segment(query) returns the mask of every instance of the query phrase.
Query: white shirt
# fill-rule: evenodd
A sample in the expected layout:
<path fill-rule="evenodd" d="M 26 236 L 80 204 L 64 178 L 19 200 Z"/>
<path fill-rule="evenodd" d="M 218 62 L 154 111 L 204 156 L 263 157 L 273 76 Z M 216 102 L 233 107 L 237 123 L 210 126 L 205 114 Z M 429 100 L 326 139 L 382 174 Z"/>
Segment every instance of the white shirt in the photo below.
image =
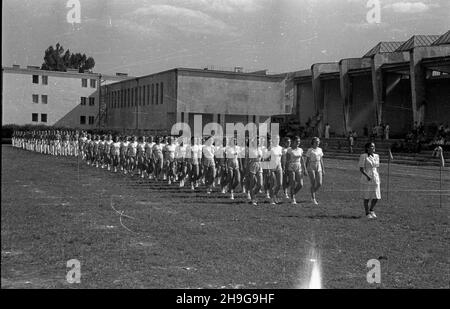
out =
<path fill-rule="evenodd" d="M 134 156 L 135 156 L 137 152 L 137 148 L 138 144 L 137 142 L 131 142 L 130 144 L 129 142 L 128 149 L 129 155 Z"/>
<path fill-rule="evenodd" d="M 203 148 L 203 153 L 205 157 L 205 158 L 212 159 L 214 158 L 215 148 L 213 145 L 204 145 Z"/>
<path fill-rule="evenodd" d="M 176 148 L 176 158 L 178 159 L 182 159 L 186 157 L 187 147 L 186 145 L 180 146 L 179 144 Z"/>
<path fill-rule="evenodd" d="M 239 147 L 237 146 L 227 146 L 225 150 L 226 157 L 227 159 L 236 160 L 238 159 L 238 155 L 240 151 Z"/>
<path fill-rule="evenodd" d="M 194 145 L 190 147 L 191 153 L 191 158 L 195 161 L 196 161 L 201 157 L 202 147 L 199 145 Z"/>
<path fill-rule="evenodd" d="M 152 154 L 152 150 L 155 143 L 152 142 L 152 143 L 147 142 L 145 146 L 145 152 L 147 155 L 151 155 Z"/>
<path fill-rule="evenodd" d="M 295 149 L 289 148 L 288 152 L 289 156 L 289 162 L 287 163 L 301 163 L 301 158 L 303 154 L 303 149 L 299 147 L 298 148 L 294 150 Z"/>
<path fill-rule="evenodd" d="M 323 152 L 321 148 L 319 147 L 315 148 L 309 148 L 306 154 L 306 157 L 310 159 L 310 161 L 315 163 L 320 162 L 323 156 Z"/>
<path fill-rule="evenodd" d="M 282 147 L 278 145 L 278 146 L 271 147 L 270 152 L 271 162 L 273 162 L 277 165 L 281 164 L 281 158 L 283 154 L 283 149 Z"/>
<path fill-rule="evenodd" d="M 162 158 L 163 156 L 162 149 L 163 151 L 163 145 L 161 144 L 155 144 L 152 149 L 152 150 L 154 157 Z"/>
<path fill-rule="evenodd" d="M 263 155 L 262 151 L 260 147 L 249 147 L 248 150 L 248 158 L 253 161 L 260 161 L 260 160 Z"/>
<path fill-rule="evenodd" d="M 112 153 L 116 155 L 119 155 L 120 154 L 120 150 L 121 144 L 120 142 L 115 142 L 112 144 L 111 151 Z"/>
<path fill-rule="evenodd" d="M 322 167 L 320 163 L 323 156 L 323 152 L 321 148 L 319 147 L 315 148 L 309 148 L 306 154 L 306 157 L 309 158 L 309 163 L 307 167 L 308 169 L 312 169 L 317 171 L 320 172 L 322 171 Z"/>
<path fill-rule="evenodd" d="M 173 144 L 167 144 L 164 148 L 164 150 L 166 154 L 166 158 L 170 160 L 176 159 L 175 158 L 175 154 L 176 146 Z"/>
<path fill-rule="evenodd" d="M 363 168 L 366 174 L 371 178 L 370 182 L 368 181 L 366 176 L 362 174 L 360 179 L 361 183 L 369 184 L 371 183 L 376 184 L 380 184 L 380 180 L 379 176 L 378 169 L 380 165 L 379 159 L 379 155 L 377 154 L 373 154 L 373 156 L 370 156 L 366 153 L 362 154 L 361 155 L 359 161 L 359 165 L 358 163 L 359 168 Z"/>
<path fill-rule="evenodd" d="M 214 147 L 216 148 L 215 151 L 215 157 L 219 159 L 221 159 L 225 158 L 224 151 L 225 151 L 225 147 L 224 147 L 220 145 Z"/>

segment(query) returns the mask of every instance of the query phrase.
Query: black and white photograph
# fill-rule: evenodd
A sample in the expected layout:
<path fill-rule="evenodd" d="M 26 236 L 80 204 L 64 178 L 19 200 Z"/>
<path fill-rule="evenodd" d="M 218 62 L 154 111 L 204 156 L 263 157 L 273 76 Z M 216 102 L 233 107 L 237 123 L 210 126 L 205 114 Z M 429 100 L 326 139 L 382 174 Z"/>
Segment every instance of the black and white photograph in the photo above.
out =
<path fill-rule="evenodd" d="M 169 305 L 280 304 L 281 298 L 276 291 L 310 289 L 449 289 L 450 282 L 450 167 L 450 0 L 10 0 L 2 0 L 2 70 L 1 225 L 1 289 L 136 289 L 173 291 L 164 301 Z"/>

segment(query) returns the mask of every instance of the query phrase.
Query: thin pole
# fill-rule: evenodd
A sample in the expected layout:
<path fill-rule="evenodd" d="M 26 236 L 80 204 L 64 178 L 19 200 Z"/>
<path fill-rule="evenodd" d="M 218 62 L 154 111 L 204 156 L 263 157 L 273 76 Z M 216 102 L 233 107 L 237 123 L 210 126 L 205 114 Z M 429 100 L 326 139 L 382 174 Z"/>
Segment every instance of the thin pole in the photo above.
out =
<path fill-rule="evenodd" d="M 387 201 L 389 201 L 389 193 L 390 181 L 389 183 L 390 175 L 390 157 L 389 155 L 388 162 L 388 168 L 387 183 Z"/>
<path fill-rule="evenodd" d="M 440 209 L 442 206 L 442 163 L 440 166 L 440 184 L 439 191 L 440 205 Z"/>

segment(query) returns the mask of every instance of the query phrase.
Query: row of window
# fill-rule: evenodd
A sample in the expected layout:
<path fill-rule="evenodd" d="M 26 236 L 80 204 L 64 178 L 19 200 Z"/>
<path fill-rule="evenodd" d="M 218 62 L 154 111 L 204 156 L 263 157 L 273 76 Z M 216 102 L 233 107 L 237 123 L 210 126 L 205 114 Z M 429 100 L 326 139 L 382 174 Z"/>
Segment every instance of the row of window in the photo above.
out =
<path fill-rule="evenodd" d="M 89 99 L 89 106 L 94 106 L 95 104 L 95 98 L 93 97 L 85 98 L 87 97 L 81 97 L 81 100 L 80 105 L 85 106 L 87 102 L 87 99 Z"/>
<path fill-rule="evenodd" d="M 43 75 L 41 76 L 42 82 L 41 80 L 42 85 L 48 85 L 48 76 Z M 39 84 L 39 75 L 32 75 L 32 83 L 35 84 Z M 81 85 L 83 88 L 87 88 L 88 86 L 88 79 L 83 79 L 85 78 L 81 79 Z M 90 79 L 90 87 L 92 88 L 96 88 L 96 79 Z"/>
<path fill-rule="evenodd" d="M 96 80 L 94 79 L 90 79 L 90 87 L 92 88 L 96 88 Z M 87 81 L 89 80 L 85 79 L 82 79 L 82 87 L 87 88 L 88 84 Z"/>
<path fill-rule="evenodd" d="M 39 95 L 37 94 L 33 94 L 32 97 L 32 102 L 37 104 L 38 102 L 39 104 Z M 46 95 L 41 95 L 41 103 L 43 104 L 47 104 L 48 102 L 48 96 Z"/>
<path fill-rule="evenodd" d="M 89 98 L 89 106 L 94 106 L 95 104 L 95 98 L 93 97 L 88 97 L 90 98 L 85 97 L 81 97 L 81 100 L 80 105 L 84 106 L 88 103 L 87 102 Z M 37 94 L 33 94 L 32 97 L 32 102 L 38 104 L 39 102 L 39 95 Z M 47 104 L 48 102 L 48 96 L 46 95 L 41 95 L 41 103 L 43 104 Z"/>
<path fill-rule="evenodd" d="M 40 121 L 38 120 L 39 118 L 39 114 L 37 113 L 32 113 L 32 122 L 36 122 Z M 47 123 L 47 114 L 42 113 L 41 116 L 41 122 L 46 123 Z"/>
<path fill-rule="evenodd" d="M 93 116 L 88 116 L 88 119 L 89 125 L 93 125 L 95 120 L 95 117 Z M 80 125 L 85 125 L 86 123 L 86 116 L 80 116 Z"/>
<path fill-rule="evenodd" d="M 32 78 L 32 83 L 35 84 L 39 84 L 39 75 L 33 75 Z M 41 76 L 42 80 L 42 85 L 48 85 L 48 76 L 43 75 Z"/>
<path fill-rule="evenodd" d="M 123 108 L 136 106 L 155 105 L 160 105 L 164 103 L 164 83 L 157 83 L 155 84 L 147 85 L 143 86 L 119 90 L 110 92 L 107 95 L 107 103 L 109 108 Z"/>
<path fill-rule="evenodd" d="M 32 113 L 32 122 L 38 122 L 39 120 L 39 114 L 37 113 Z M 93 125 L 95 121 L 95 117 L 93 116 L 88 116 L 88 121 L 89 125 Z M 47 123 L 47 114 L 43 113 L 41 115 L 41 122 L 43 123 Z M 80 116 L 80 123 L 81 125 L 85 125 L 86 123 L 86 116 Z"/>

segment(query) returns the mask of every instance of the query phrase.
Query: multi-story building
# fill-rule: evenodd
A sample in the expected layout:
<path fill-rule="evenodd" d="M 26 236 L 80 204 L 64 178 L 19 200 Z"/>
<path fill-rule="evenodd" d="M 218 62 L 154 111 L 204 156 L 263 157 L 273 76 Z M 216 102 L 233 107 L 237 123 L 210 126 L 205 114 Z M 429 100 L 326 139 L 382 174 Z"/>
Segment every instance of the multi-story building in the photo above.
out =
<path fill-rule="evenodd" d="M 22 68 L 16 64 L 11 67 L 2 67 L 2 123 L 22 125 L 29 124 L 57 126 L 86 129 L 98 127 L 101 123 L 102 105 L 101 85 L 130 78 L 123 75 L 113 76 L 94 73 L 80 73 L 76 70 L 69 70 L 65 72 L 47 71 L 35 66 L 29 66 Z"/>

